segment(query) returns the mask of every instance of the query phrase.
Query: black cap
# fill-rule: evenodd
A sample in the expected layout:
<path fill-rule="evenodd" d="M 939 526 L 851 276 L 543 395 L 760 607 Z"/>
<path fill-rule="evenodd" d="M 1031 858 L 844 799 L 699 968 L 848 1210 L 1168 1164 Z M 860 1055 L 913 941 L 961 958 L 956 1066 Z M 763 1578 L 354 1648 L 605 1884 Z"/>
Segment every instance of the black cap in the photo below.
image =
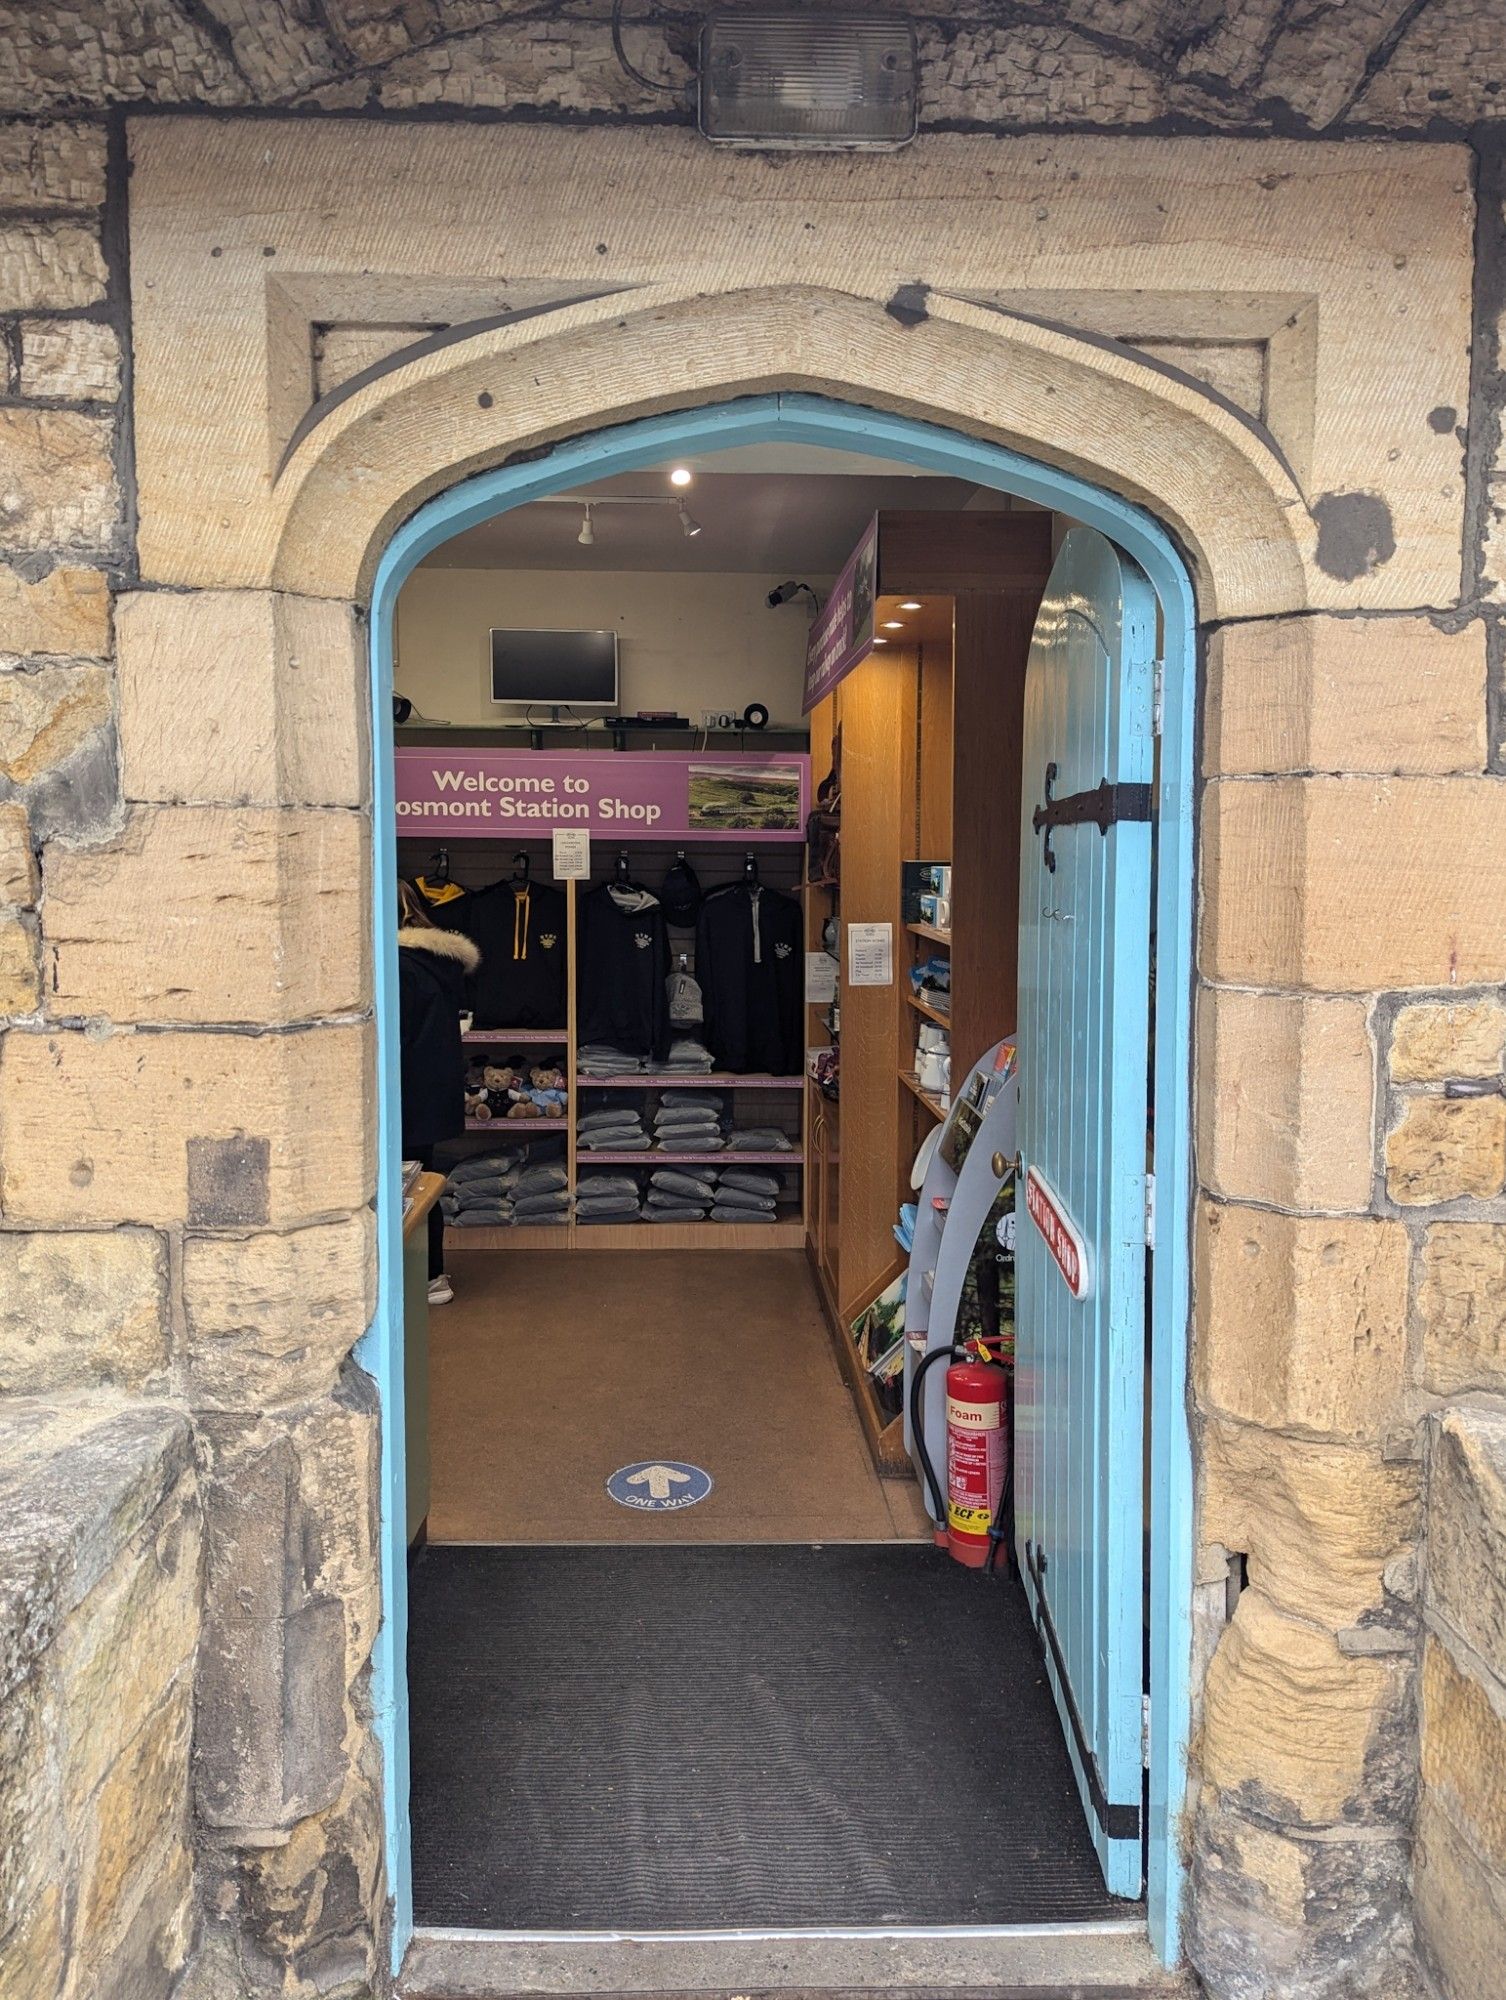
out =
<path fill-rule="evenodd" d="M 682 858 L 675 861 L 668 871 L 659 893 L 659 900 L 667 922 L 677 927 L 690 927 L 696 923 L 703 897 L 698 878 L 688 862 Z"/>

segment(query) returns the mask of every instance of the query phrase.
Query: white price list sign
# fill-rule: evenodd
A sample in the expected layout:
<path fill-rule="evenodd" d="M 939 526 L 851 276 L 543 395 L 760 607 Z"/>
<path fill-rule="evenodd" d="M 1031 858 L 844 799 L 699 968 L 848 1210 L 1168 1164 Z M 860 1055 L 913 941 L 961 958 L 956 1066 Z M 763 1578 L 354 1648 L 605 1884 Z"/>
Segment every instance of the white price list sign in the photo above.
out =
<path fill-rule="evenodd" d="M 584 880 L 590 877 L 590 831 L 574 829 L 555 829 L 552 834 L 553 856 L 553 874 L 556 880 Z"/>
<path fill-rule="evenodd" d="M 848 925 L 848 983 L 854 987 L 888 986 L 893 983 L 893 925 L 887 923 L 854 923 Z"/>

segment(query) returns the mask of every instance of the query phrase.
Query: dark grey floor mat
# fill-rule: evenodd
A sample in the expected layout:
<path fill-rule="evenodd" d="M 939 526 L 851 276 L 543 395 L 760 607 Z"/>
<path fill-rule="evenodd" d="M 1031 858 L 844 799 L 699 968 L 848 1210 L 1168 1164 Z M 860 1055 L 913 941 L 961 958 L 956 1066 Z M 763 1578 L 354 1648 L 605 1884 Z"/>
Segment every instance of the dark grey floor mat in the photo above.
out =
<path fill-rule="evenodd" d="M 1021 1593 L 1015 1583 L 979 1577 L 926 1546 L 429 1548 L 411 1572 L 409 1651 L 415 1916 L 421 1925 L 504 1929 L 745 1927 L 1082 1921 L 1136 1915 L 1139 1906 L 1108 1897 L 1092 1851 Z"/>

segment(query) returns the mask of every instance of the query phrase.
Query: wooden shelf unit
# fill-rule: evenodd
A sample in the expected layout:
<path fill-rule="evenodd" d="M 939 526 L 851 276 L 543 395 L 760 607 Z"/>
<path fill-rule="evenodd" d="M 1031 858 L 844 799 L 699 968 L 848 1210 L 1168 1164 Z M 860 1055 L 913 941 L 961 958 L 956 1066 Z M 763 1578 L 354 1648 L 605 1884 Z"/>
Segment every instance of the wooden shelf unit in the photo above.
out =
<path fill-rule="evenodd" d="M 654 1072 L 591 1076 L 578 1068 L 577 989 L 577 895 L 610 877 L 619 845 L 631 853 L 634 876 L 655 887 L 683 848 L 707 890 L 739 874 L 745 845 L 624 839 L 621 843 L 597 842 L 592 882 L 554 884 L 550 842 L 504 837 L 447 842 L 453 880 L 473 890 L 510 876 L 517 851 L 528 851 L 533 880 L 565 889 L 568 965 L 566 1022 L 558 1028 L 473 1028 L 462 1035 L 462 1044 L 473 1061 L 488 1048 L 556 1050 L 565 1073 L 568 1098 L 565 1118 L 466 1119 L 466 1139 L 491 1141 L 470 1151 L 504 1150 L 516 1142 L 562 1139 L 570 1189 L 578 1189 L 581 1170 L 621 1165 L 648 1173 L 660 1167 L 739 1166 L 787 1170 L 786 1195 L 773 1222 L 738 1224 L 703 1221 L 680 1224 L 612 1223 L 532 1223 L 446 1230 L 447 1250 L 626 1249 L 702 1250 L 799 1249 L 805 1240 L 805 1077 L 720 1072 L 692 1074 Z M 743 1123 L 773 1123 L 789 1130 L 790 1151 L 726 1149 L 712 1153 L 664 1150 L 600 1151 L 579 1145 L 577 1128 L 583 1093 L 606 1091 L 670 1092 L 707 1089 L 724 1096 L 757 1092 Z M 745 844 L 758 854 L 764 884 L 802 897 L 803 842 L 772 842 L 750 831 Z M 399 873 L 409 878 L 420 873 L 443 836 L 399 836 Z M 693 948 L 693 933 L 670 926 L 671 963 Z M 780 1092 L 794 1100 L 796 1117 L 768 1101 Z"/>
<path fill-rule="evenodd" d="M 922 1018 L 948 1029 L 954 1075 L 962 1075 L 1014 1023 L 1018 952 L 1018 894 L 1024 675 L 1032 630 L 1050 568 L 1053 519 L 1044 512 L 881 512 L 879 521 L 876 629 L 896 623 L 810 715 L 813 782 L 829 770 L 837 731 L 841 730 L 841 884 L 807 899 L 807 948 L 818 949 L 821 925 L 834 910 L 842 923 L 889 922 L 895 935 L 895 980 L 891 987 L 852 988 L 846 977 L 845 944 L 839 968 L 841 1115 L 812 1091 L 807 1110 L 806 1244 L 838 1356 L 880 1471 L 908 1472 L 900 1419 L 882 1407 L 852 1345 L 851 1322 L 904 1267 L 893 1233 L 916 1149 L 943 1114 L 938 1094 L 922 1090 L 915 1076 L 916 1036 Z M 901 896 L 901 863 L 919 859 L 953 865 L 951 928 L 906 921 Z M 951 957 L 950 1009 L 937 1009 L 911 992 L 910 967 L 943 950 Z M 808 1009 L 808 1041 L 817 1042 L 818 1009 Z"/>

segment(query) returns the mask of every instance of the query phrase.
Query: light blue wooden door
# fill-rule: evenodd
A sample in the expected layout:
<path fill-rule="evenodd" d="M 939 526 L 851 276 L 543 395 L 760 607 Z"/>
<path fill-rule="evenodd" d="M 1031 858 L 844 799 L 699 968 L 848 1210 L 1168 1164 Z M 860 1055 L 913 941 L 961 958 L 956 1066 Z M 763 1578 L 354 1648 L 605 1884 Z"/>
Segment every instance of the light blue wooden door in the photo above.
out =
<path fill-rule="evenodd" d="M 1112 1893 L 1138 1897 L 1142 1890 L 1143 1484 L 1152 795 L 1156 602 L 1146 576 L 1095 529 L 1070 531 L 1051 573 L 1029 654 L 1025 703 L 1019 1048 L 1021 1178 L 1017 1220 L 1016 1549 L 1091 1831 Z"/>

